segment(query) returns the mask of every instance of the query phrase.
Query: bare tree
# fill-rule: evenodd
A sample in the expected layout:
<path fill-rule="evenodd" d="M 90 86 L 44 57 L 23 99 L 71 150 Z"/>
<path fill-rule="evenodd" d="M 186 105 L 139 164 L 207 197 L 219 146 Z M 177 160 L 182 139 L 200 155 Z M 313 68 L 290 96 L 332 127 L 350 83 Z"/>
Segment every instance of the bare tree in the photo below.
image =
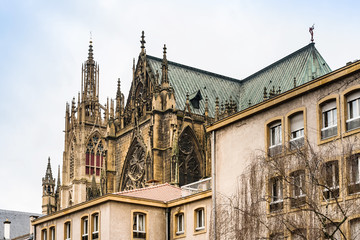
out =
<path fill-rule="evenodd" d="M 351 185 L 355 178 L 351 172 L 351 162 L 354 155 L 354 149 L 359 149 L 359 140 L 355 137 L 335 141 L 324 146 L 312 145 L 306 140 L 299 144 L 283 147 L 280 151 L 271 154 L 262 152 L 254 156 L 246 171 L 238 177 L 237 192 L 232 196 L 217 195 L 216 218 L 216 231 L 210 231 L 219 239 L 337 239 L 347 239 L 347 234 L 344 225 L 350 216 L 360 213 L 355 197 L 352 201 L 345 198 L 354 191 L 360 191 L 360 185 Z M 353 235 L 351 239 L 358 239 Z"/>

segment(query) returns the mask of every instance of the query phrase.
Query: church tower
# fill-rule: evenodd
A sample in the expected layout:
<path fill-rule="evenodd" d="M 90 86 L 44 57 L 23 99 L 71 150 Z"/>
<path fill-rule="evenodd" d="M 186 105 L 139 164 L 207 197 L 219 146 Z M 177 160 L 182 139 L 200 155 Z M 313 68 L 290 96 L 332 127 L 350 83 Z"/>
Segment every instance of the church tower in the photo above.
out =
<path fill-rule="evenodd" d="M 81 71 L 81 90 L 78 94 L 77 104 L 74 97 L 70 106 L 67 102 L 65 116 L 65 147 L 63 155 L 62 182 L 60 197 L 61 198 L 60 205 L 61 209 L 89 200 L 89 192 L 106 192 L 105 190 L 100 191 L 101 181 L 106 182 L 106 174 L 102 171 L 106 169 L 107 145 L 104 138 L 106 134 L 108 118 L 109 118 L 109 103 L 103 105 L 99 103 L 99 66 L 94 59 L 92 39 L 90 41 L 87 59 L 82 66 Z M 99 191 L 93 190 L 95 186 Z M 111 99 L 111 104 L 113 107 L 113 102 Z M 97 197 L 92 194 L 91 197 Z"/>
<path fill-rule="evenodd" d="M 55 180 L 52 175 L 52 173 L 50 161 L 50 156 L 48 159 L 47 169 L 46 170 L 45 177 L 42 178 L 42 187 L 43 191 L 42 198 L 42 214 L 48 214 L 52 213 L 56 211 L 55 187 Z"/>

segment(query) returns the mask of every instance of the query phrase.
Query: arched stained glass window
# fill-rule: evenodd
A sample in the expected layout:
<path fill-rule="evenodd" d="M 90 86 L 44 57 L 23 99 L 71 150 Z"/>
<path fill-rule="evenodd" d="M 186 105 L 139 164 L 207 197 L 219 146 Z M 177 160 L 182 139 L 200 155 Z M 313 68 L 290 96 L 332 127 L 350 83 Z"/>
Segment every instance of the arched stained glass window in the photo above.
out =
<path fill-rule="evenodd" d="M 87 175 L 91 175 L 96 174 L 96 176 L 100 176 L 101 168 L 102 168 L 106 153 L 104 147 L 103 140 L 99 139 L 98 135 L 94 135 L 93 137 L 89 139 L 87 146 L 86 155 L 86 159 L 85 161 L 86 165 L 85 170 Z"/>

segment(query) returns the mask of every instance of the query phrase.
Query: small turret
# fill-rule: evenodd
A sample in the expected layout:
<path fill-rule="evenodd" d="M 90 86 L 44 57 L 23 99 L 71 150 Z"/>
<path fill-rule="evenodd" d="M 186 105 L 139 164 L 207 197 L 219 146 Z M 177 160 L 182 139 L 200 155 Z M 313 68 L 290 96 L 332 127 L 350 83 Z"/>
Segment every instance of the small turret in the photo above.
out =
<path fill-rule="evenodd" d="M 164 44 L 163 51 L 162 69 L 161 87 L 165 88 L 169 86 L 168 71 L 168 63 L 166 55 L 167 51 L 166 44 Z"/>
<path fill-rule="evenodd" d="M 42 179 L 43 196 L 42 199 L 43 199 L 42 204 L 42 214 L 49 214 L 56 211 L 55 200 L 55 179 L 53 178 L 50 161 L 50 157 L 49 157 L 46 171 L 45 175 Z"/>

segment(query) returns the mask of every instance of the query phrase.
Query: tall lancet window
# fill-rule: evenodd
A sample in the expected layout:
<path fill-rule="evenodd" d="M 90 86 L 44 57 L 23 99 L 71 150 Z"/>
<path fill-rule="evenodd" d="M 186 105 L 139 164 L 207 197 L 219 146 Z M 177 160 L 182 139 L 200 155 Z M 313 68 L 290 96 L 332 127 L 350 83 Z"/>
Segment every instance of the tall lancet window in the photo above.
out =
<path fill-rule="evenodd" d="M 101 169 L 105 160 L 106 152 L 104 148 L 103 140 L 99 138 L 98 134 L 93 136 L 93 137 L 89 139 L 87 146 L 86 155 L 86 165 L 85 170 L 87 175 L 91 175 L 95 174 L 96 176 L 100 176 Z"/>

